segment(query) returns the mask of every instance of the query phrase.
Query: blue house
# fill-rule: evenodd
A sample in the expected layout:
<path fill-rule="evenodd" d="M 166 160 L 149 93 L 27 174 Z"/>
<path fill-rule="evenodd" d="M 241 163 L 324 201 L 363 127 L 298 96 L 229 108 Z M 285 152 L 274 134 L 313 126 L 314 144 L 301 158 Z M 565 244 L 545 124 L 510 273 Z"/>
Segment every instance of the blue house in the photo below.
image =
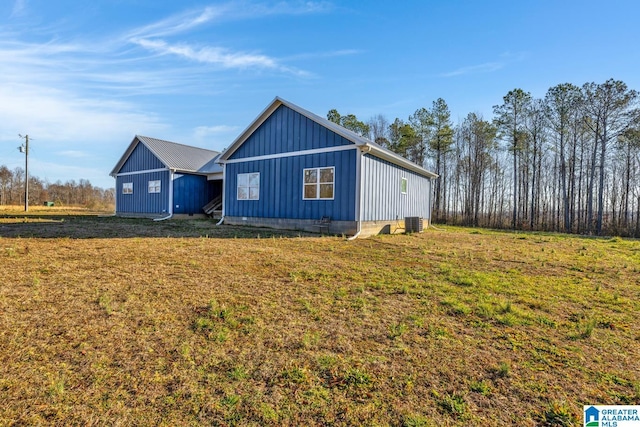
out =
<path fill-rule="evenodd" d="M 116 215 L 161 218 L 168 218 L 174 216 L 190 216 L 203 214 L 203 207 L 207 206 L 211 212 L 221 207 L 222 193 L 222 168 L 217 162 L 220 153 L 213 151 L 148 137 L 136 135 L 110 174 L 116 179 Z"/>
<path fill-rule="evenodd" d="M 414 231 L 425 226 L 431 219 L 432 182 L 437 175 L 357 134 L 280 98 L 275 98 L 217 160 L 223 167 L 224 182 L 223 201 L 224 224 L 246 225 L 318 231 L 318 220 L 330 218 L 329 233 L 362 236 L 403 231 L 410 226 Z M 404 224 L 408 216 L 412 224 Z"/>

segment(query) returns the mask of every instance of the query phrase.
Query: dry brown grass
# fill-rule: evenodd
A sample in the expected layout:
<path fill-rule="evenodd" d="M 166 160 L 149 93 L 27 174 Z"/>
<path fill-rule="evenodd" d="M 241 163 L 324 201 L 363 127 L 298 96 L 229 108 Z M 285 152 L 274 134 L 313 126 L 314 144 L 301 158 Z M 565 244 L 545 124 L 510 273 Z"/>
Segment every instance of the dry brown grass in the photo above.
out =
<path fill-rule="evenodd" d="M 640 285 L 640 242 L 632 241 L 450 229 L 403 236 L 387 236 L 355 241 L 235 227 L 215 227 L 209 221 L 151 221 L 88 217 L 56 218 L 0 221 L 0 297 L 0 424 L 157 425 L 540 425 L 561 419 L 580 420 L 581 404 L 640 403 Z"/>

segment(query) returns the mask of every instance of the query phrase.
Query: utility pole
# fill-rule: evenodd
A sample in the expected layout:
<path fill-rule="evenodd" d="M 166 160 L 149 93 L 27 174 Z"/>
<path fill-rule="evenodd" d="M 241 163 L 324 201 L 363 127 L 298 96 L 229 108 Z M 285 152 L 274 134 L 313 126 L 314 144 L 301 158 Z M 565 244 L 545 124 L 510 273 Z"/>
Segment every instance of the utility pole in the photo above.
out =
<path fill-rule="evenodd" d="M 28 188 L 29 184 L 28 165 L 29 143 L 29 136 L 27 135 L 23 136 L 19 133 L 19 137 L 25 139 L 25 143 L 18 147 L 18 149 L 20 152 L 25 154 L 25 198 L 24 203 L 25 201 L 24 209 L 26 213 L 29 207 L 28 202 L 28 197 L 29 193 Z"/>

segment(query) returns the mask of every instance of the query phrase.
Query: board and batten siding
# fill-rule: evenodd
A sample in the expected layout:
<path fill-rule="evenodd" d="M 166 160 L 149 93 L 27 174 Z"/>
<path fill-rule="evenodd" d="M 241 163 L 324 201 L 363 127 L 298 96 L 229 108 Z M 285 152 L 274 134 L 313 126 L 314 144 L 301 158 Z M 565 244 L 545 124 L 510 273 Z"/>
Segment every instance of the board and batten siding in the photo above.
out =
<path fill-rule="evenodd" d="M 356 158 L 358 150 L 354 149 L 305 155 L 299 155 L 226 164 L 225 177 L 225 215 L 236 217 L 248 217 L 298 219 L 319 219 L 323 216 L 329 216 L 336 221 L 355 221 Z M 303 200 L 303 169 L 317 167 L 334 167 L 334 200 Z M 237 174 L 260 172 L 260 187 L 259 200 L 237 200 Z"/>
<path fill-rule="evenodd" d="M 167 213 L 169 208 L 169 184 L 170 174 L 169 170 L 149 172 L 135 173 L 125 175 L 118 175 L 116 178 L 116 204 L 118 213 L 131 213 L 158 214 Z M 156 180 L 161 180 L 161 189 L 160 193 L 148 193 L 148 182 Z M 133 183 L 133 194 L 123 194 L 123 183 Z"/>
<path fill-rule="evenodd" d="M 262 123 L 230 157 L 230 159 L 238 159 L 324 148 L 353 144 L 352 142 L 286 106 L 281 105 Z"/>
<path fill-rule="evenodd" d="M 363 184 L 361 220 L 366 221 L 385 221 L 402 220 L 406 217 L 419 217 L 430 220 L 431 214 L 431 180 L 414 172 L 402 168 L 387 161 L 365 153 L 362 157 L 361 171 Z M 407 194 L 402 194 L 401 189 L 402 177 L 407 179 Z"/>
<path fill-rule="evenodd" d="M 137 145 L 118 173 L 125 173 L 148 170 L 160 169 L 167 168 L 143 143 L 138 143 Z"/>
<path fill-rule="evenodd" d="M 173 201 L 173 214 L 203 214 L 202 208 L 213 199 L 208 182 L 206 176 L 202 176 L 189 174 L 174 174 L 173 189 L 174 194 Z"/>

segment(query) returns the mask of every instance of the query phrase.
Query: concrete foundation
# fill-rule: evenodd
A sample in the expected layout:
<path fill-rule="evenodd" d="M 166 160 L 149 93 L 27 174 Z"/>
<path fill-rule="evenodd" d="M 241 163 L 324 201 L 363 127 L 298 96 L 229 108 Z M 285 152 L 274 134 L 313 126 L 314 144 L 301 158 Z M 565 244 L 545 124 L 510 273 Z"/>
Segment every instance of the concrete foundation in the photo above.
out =
<path fill-rule="evenodd" d="M 128 218 L 155 219 L 167 217 L 169 215 L 166 213 L 157 214 L 149 213 L 128 213 L 118 212 L 116 216 Z M 170 219 L 204 219 L 209 218 L 204 214 L 174 214 Z"/>
<path fill-rule="evenodd" d="M 363 221 L 361 224 L 361 232 L 359 237 L 367 237 L 382 234 L 396 234 L 405 232 L 405 222 L 403 218 L 398 220 L 376 221 Z M 423 225 L 423 229 L 427 229 L 429 222 L 427 219 L 422 219 Z"/>
<path fill-rule="evenodd" d="M 292 219 L 272 218 L 240 217 L 235 217 L 225 216 L 224 223 L 231 225 L 244 225 L 260 227 L 265 227 L 277 229 L 296 230 L 320 233 L 320 227 L 314 225 L 315 220 Z M 357 221 L 331 221 L 327 232 L 325 227 L 322 228 L 323 233 L 334 235 L 352 235 L 356 233 L 357 225 Z"/>
<path fill-rule="evenodd" d="M 225 216 L 224 224 L 235 225 L 243 225 L 278 229 L 295 230 L 320 233 L 320 228 L 314 224 L 315 220 L 288 219 L 276 218 L 235 217 Z M 361 223 L 361 231 L 359 237 L 367 237 L 380 234 L 388 234 L 405 233 L 405 228 L 404 219 L 396 221 L 366 221 Z M 358 229 L 358 225 L 356 221 L 332 221 L 326 234 L 351 236 L 355 235 Z M 426 229 L 429 223 L 427 219 L 423 219 L 423 228 Z M 324 227 L 322 232 L 326 232 Z"/>

